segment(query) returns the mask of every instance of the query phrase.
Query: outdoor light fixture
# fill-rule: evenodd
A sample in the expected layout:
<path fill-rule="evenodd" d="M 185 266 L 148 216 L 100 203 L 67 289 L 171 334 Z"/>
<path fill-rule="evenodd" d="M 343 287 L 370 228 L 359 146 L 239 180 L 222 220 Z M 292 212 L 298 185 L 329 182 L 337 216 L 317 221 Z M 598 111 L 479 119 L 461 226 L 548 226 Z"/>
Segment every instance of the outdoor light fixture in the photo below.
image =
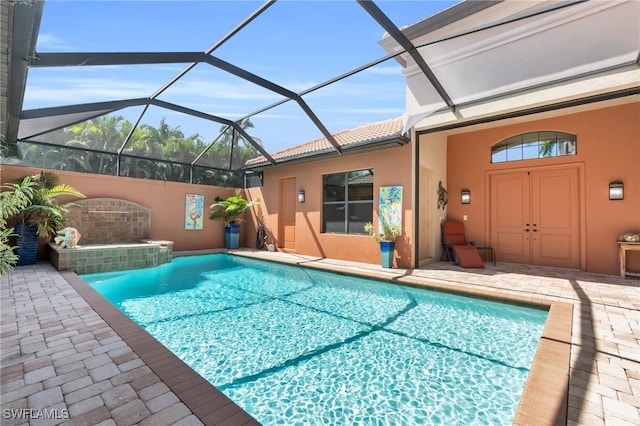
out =
<path fill-rule="evenodd" d="M 300 203 L 304 203 L 305 201 L 305 191 L 302 189 L 298 191 L 298 202 Z"/>
<path fill-rule="evenodd" d="M 470 204 L 470 190 L 466 189 L 463 189 L 461 192 L 461 203 L 464 204 Z"/>
<path fill-rule="evenodd" d="M 624 196 L 624 194 L 623 183 L 619 181 L 614 181 L 609 184 L 609 199 L 612 200 L 623 200 Z"/>

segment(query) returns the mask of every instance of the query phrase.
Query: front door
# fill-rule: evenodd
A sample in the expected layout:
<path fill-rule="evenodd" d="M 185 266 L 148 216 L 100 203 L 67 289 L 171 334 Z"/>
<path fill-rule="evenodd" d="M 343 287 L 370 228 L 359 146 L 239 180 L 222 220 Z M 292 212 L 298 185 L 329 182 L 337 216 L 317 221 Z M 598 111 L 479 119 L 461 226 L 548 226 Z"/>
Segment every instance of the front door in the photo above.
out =
<path fill-rule="evenodd" d="M 505 173 L 496 173 L 491 176 L 491 243 L 496 251 L 496 257 L 499 261 L 571 268 L 579 268 L 580 263 L 579 242 L 580 229 L 579 220 L 579 205 L 578 168 L 558 168 L 556 169 L 536 169 Z"/>
<path fill-rule="evenodd" d="M 296 178 L 286 178 L 280 180 L 280 199 L 279 222 L 279 246 L 286 250 L 295 250 L 295 231 L 296 203 L 297 199 Z"/>

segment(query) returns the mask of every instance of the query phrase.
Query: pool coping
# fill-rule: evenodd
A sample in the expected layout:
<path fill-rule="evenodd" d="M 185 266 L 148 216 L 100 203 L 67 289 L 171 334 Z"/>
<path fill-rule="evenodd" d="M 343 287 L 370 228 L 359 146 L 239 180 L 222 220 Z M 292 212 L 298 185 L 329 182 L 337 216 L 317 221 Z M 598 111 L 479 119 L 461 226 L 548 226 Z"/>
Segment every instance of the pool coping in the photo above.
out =
<path fill-rule="evenodd" d="M 141 359 L 192 412 L 196 416 L 206 425 L 261 425 L 256 420 L 159 342 L 107 300 L 74 272 L 70 271 L 58 271 L 61 275 L 71 286 Z"/>
<path fill-rule="evenodd" d="M 493 291 L 457 287 L 452 284 L 440 283 L 405 275 L 398 276 L 399 270 L 382 271 L 358 270 L 334 264 L 323 264 L 312 259 L 266 258 L 243 251 L 215 250 L 218 252 L 339 273 L 416 287 L 549 310 L 548 315 L 520 401 L 514 420 L 512 425 L 566 425 L 568 401 L 571 336 L 574 307 L 572 303 L 551 302 L 531 297 L 504 294 Z M 110 326 L 189 409 L 206 425 L 260 425 L 260 423 L 211 384 L 108 301 L 75 273 L 70 271 L 59 271 L 62 276 Z M 176 255 L 208 254 L 204 252 L 175 254 Z"/>

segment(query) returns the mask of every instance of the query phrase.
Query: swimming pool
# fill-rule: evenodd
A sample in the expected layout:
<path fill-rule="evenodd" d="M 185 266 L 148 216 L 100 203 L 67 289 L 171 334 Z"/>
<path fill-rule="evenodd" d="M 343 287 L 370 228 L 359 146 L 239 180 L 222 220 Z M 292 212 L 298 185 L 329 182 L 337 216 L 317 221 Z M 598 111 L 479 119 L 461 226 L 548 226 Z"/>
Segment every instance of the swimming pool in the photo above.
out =
<path fill-rule="evenodd" d="M 81 276 L 94 288 L 250 414 L 264 424 L 511 424 L 548 312 L 302 268 L 220 254 L 175 258 L 172 263 L 150 269 Z"/>

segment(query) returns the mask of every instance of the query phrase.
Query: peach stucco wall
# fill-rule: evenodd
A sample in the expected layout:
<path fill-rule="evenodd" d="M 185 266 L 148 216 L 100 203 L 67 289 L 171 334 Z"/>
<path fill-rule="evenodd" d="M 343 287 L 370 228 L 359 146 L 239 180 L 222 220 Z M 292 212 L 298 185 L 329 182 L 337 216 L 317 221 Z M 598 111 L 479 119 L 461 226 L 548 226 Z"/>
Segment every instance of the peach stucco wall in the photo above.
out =
<path fill-rule="evenodd" d="M 615 274 L 619 272 L 617 237 L 626 232 L 640 232 L 640 103 L 636 102 L 599 109 L 537 120 L 532 119 L 524 123 L 509 125 L 496 124 L 496 127 L 448 136 L 448 158 L 447 156 L 449 201 L 447 212 L 449 218 L 460 220 L 467 214 L 467 238 L 482 242 L 489 240 L 488 201 L 485 196 L 489 173 L 493 171 L 573 163 L 581 169 L 580 182 L 582 269 L 592 272 Z M 490 149 L 492 145 L 511 136 L 539 130 L 561 131 L 577 135 L 577 155 L 573 156 L 492 164 L 490 160 Z M 608 197 L 608 183 L 620 179 L 624 184 L 624 201 L 610 201 Z M 629 269 L 640 270 L 640 252 L 629 254 Z M 468 206 L 460 203 L 460 192 L 464 187 L 471 190 L 472 202 Z"/>
<path fill-rule="evenodd" d="M 322 233 L 321 215 L 322 209 L 322 175 L 370 168 L 374 168 L 374 225 L 377 225 L 377 218 L 379 187 L 384 186 L 399 185 L 403 186 L 403 234 L 396 242 L 395 266 L 410 267 L 412 255 L 411 250 L 412 229 L 411 206 L 412 188 L 411 145 L 344 156 L 286 166 L 271 167 L 264 171 L 264 185 L 260 188 L 253 188 L 248 191 L 252 198 L 260 198 L 262 202 L 254 211 L 254 227 L 259 216 L 272 237 L 278 238 L 279 183 L 281 179 L 295 177 L 297 190 L 304 189 L 306 194 L 306 203 L 296 203 L 295 252 L 299 254 L 356 261 L 376 264 L 380 263 L 379 247 L 369 236 Z M 255 244 L 255 235 L 248 231 L 246 245 Z"/>
<path fill-rule="evenodd" d="M 151 238 L 174 241 L 173 251 L 209 249 L 225 247 L 223 223 L 209 220 L 206 216 L 209 207 L 217 196 L 224 198 L 232 193 L 233 189 L 210 186 L 120 177 L 50 170 L 60 178 L 60 183 L 69 184 L 77 189 L 89 198 L 114 198 L 132 201 L 150 209 L 151 213 Z M 202 230 L 185 230 L 184 224 L 185 206 L 185 197 L 187 193 L 204 195 L 205 217 Z M 37 168 L 12 166 L 4 164 L 0 171 L 2 184 L 27 175 L 39 173 L 41 169 Z"/>

